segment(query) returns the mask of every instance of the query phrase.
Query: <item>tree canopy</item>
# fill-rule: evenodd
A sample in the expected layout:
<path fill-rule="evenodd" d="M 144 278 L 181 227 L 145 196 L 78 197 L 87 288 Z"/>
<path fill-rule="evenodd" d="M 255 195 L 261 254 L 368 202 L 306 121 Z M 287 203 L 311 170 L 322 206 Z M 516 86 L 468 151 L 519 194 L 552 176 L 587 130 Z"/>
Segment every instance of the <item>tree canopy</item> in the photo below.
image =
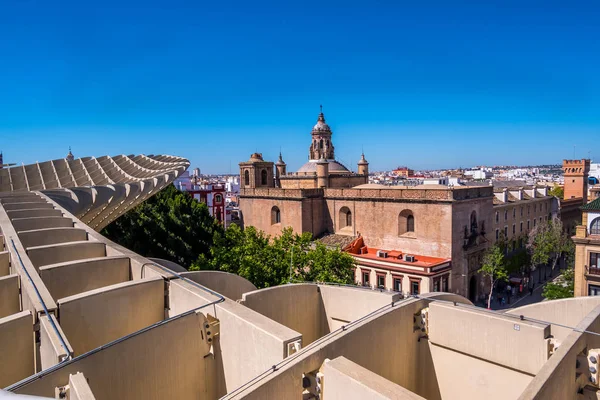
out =
<path fill-rule="evenodd" d="M 199 270 L 203 269 L 218 270 L 237 274 L 249 280 L 259 288 L 274 286 L 294 281 L 314 281 L 344 283 L 353 283 L 353 270 L 354 260 L 350 255 L 339 250 L 333 250 L 318 242 L 312 243 L 310 233 L 305 233 L 301 235 L 294 234 L 291 228 L 285 228 L 279 236 L 270 236 L 252 227 L 242 230 L 237 226 L 230 226 L 223 235 L 215 234 L 214 243 L 208 255 L 201 255 L 189 270 Z"/>
<path fill-rule="evenodd" d="M 554 196 L 560 199 L 563 199 L 564 197 L 564 188 L 558 185 L 554 185 L 552 189 L 549 190 L 549 195 Z"/>
<path fill-rule="evenodd" d="M 196 200 L 189 194 L 176 189 L 173 185 L 169 185 L 154 196 L 126 213 L 107 226 L 101 233 L 109 239 L 145 257 L 154 257 L 166 259 L 178 263 L 187 269 L 202 254 L 208 254 L 213 242 L 213 238 L 223 234 L 223 228 L 210 214 L 206 205 Z"/>
<path fill-rule="evenodd" d="M 310 233 L 294 234 L 291 228 L 284 229 L 281 235 L 272 237 L 252 227 L 242 230 L 238 225 L 232 225 L 226 230 L 209 213 L 207 206 L 186 193 L 176 189 L 172 184 L 162 191 L 117 219 L 102 231 L 103 235 L 121 245 L 143 256 L 162 258 L 175 262 L 190 270 L 210 269 L 234 273 L 246 278 L 259 288 L 269 287 L 293 281 L 314 281 L 344 283 L 354 283 L 353 273 L 354 259 L 349 254 L 328 248 L 320 242 L 313 242 Z"/>
<path fill-rule="evenodd" d="M 542 296 L 547 300 L 551 300 L 574 297 L 574 270 L 572 267 L 565 270 L 562 275 L 558 277 L 552 282 L 548 282 L 544 287 L 542 292 Z"/>
<path fill-rule="evenodd" d="M 531 256 L 531 266 L 533 271 L 539 265 L 550 264 L 553 270 L 562 255 L 567 255 L 567 258 L 574 250 L 574 245 L 568 233 L 564 231 L 562 223 L 559 218 L 554 217 L 546 224 L 539 224 L 531 233 L 527 244 L 527 248 Z"/>

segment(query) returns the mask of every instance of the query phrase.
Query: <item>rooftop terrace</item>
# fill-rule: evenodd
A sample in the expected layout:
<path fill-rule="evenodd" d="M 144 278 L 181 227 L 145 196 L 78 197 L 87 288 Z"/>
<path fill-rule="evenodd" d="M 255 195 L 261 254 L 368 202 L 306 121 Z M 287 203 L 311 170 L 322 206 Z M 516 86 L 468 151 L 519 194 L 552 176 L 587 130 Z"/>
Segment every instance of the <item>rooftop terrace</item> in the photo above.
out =
<path fill-rule="evenodd" d="M 67 399 L 336 399 L 598 399 L 600 347 L 600 297 L 587 297 L 544 302 L 503 312 L 480 309 L 458 295 L 438 292 L 404 299 L 401 295 L 350 286 L 315 283 L 288 284 L 259 290 L 242 277 L 215 271 L 181 272 L 181 267 L 168 262 L 146 259 L 104 238 L 52 197 L 39 190 L 0 194 L 0 386 L 13 393 Z M 420 261 L 432 264 L 438 261 L 424 258 Z"/>

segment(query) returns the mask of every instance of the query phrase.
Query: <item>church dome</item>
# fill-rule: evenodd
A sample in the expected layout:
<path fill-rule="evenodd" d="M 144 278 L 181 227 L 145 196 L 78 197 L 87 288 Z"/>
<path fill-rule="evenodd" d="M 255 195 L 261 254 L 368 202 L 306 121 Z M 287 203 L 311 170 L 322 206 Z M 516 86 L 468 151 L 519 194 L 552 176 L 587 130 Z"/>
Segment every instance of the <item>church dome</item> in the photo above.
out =
<path fill-rule="evenodd" d="M 327 132 L 331 133 L 331 130 L 328 124 L 326 123 L 325 118 L 323 113 L 321 112 L 319 115 L 317 123 L 315 124 L 313 128 L 313 132 Z"/>
<path fill-rule="evenodd" d="M 328 160 L 328 168 L 329 172 L 340 173 L 351 173 L 344 165 L 337 161 L 333 160 Z M 316 161 L 309 161 L 302 166 L 298 171 L 298 173 L 306 173 L 315 172 L 316 174 L 317 163 Z"/>

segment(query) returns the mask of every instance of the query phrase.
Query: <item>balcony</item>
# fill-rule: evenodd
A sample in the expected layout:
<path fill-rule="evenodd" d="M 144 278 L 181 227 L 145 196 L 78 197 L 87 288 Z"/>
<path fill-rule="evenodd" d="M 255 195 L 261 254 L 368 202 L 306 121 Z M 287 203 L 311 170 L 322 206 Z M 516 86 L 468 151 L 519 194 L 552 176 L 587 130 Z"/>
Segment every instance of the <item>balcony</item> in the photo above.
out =
<path fill-rule="evenodd" d="M 595 267 L 597 266 L 590 267 L 586 266 L 586 274 L 591 275 L 596 275 L 600 276 L 600 267 Z"/>

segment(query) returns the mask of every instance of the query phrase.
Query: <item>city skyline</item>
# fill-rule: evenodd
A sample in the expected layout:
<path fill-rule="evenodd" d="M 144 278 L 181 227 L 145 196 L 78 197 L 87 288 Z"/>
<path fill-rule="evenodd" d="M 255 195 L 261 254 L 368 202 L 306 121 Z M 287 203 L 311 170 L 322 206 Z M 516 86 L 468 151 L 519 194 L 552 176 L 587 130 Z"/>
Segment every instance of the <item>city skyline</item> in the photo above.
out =
<path fill-rule="evenodd" d="M 600 63 L 598 33 L 595 28 L 600 6 L 588 3 L 546 6 L 513 2 L 479 5 L 435 3 L 427 5 L 365 5 L 322 3 L 295 5 L 262 3 L 221 5 L 126 1 L 92 5 L 66 1 L 57 6 L 34 1 L 7 4 L 0 19 L 0 36 L 12 39 L 0 42 L 5 61 L 0 67 L 4 80 L 0 98 L 0 149 L 5 153 L 5 162 L 28 163 L 65 156 L 70 145 L 76 157 L 140 153 L 184 155 L 205 173 L 237 173 L 237 163 L 256 151 L 274 162 L 281 150 L 290 172 L 303 165 L 320 104 L 332 129 L 337 158 L 353 171 L 363 149 L 372 171 L 389 170 L 403 164 L 417 170 L 492 165 L 559 163 L 564 158 L 596 158 L 591 145 L 600 132 L 598 67 Z"/>

